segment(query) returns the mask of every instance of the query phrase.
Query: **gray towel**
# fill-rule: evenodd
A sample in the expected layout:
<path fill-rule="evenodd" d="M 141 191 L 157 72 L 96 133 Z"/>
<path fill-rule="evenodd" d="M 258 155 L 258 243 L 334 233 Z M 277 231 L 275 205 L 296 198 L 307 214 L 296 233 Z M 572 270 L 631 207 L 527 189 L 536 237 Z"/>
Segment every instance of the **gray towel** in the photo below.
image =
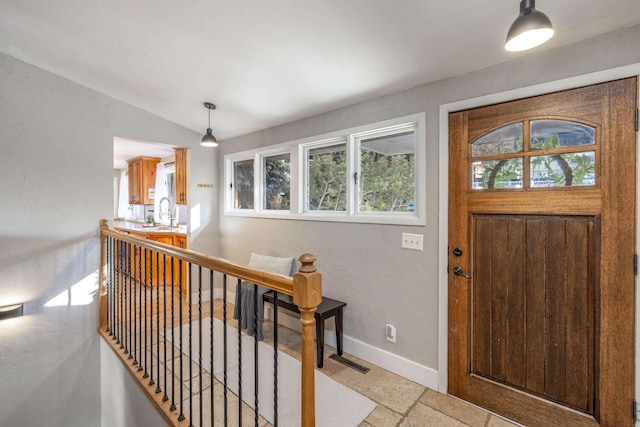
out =
<path fill-rule="evenodd" d="M 236 294 L 233 318 L 239 321 L 239 329 L 246 329 L 248 335 L 255 336 L 257 332 L 258 340 L 263 340 L 262 326 L 264 315 L 264 311 L 263 294 L 269 290 L 261 286 L 256 286 L 252 283 L 243 280 L 236 288 Z M 254 288 L 258 288 L 257 289 L 257 311 L 254 307 Z M 257 320 L 257 331 L 255 326 L 255 320 Z M 241 307 L 241 313 L 238 312 Z"/>

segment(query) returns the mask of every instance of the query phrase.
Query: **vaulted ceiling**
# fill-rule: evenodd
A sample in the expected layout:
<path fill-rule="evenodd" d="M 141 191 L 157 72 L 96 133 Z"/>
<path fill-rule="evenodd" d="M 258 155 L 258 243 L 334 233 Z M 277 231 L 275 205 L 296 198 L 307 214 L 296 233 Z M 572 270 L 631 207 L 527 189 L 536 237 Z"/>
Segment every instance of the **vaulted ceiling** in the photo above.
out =
<path fill-rule="evenodd" d="M 219 105 L 211 117 L 215 135 L 222 140 L 325 112 L 432 81 L 484 68 L 528 53 L 511 53 L 504 51 L 504 36 L 519 10 L 519 0 L 225 0 L 176 1 L 172 0 L 0 0 L 0 51 L 199 132 L 206 130 L 208 112 L 201 104 L 207 100 Z M 551 17 L 556 33 L 554 39 L 536 50 L 550 49 L 610 31 L 640 23 L 640 0 L 537 0 L 536 7 Z"/>

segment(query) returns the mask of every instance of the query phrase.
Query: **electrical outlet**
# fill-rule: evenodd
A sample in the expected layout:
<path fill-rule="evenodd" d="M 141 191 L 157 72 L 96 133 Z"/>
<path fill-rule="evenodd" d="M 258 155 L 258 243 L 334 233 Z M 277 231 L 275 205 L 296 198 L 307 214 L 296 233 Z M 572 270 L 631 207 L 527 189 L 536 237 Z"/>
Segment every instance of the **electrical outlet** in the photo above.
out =
<path fill-rule="evenodd" d="M 421 251 L 423 251 L 423 235 L 419 234 L 402 233 L 402 243 L 401 248 L 406 249 Z"/>
<path fill-rule="evenodd" d="M 385 334 L 387 342 L 388 341 L 394 343 L 396 343 L 396 327 L 390 324 L 386 324 Z"/>

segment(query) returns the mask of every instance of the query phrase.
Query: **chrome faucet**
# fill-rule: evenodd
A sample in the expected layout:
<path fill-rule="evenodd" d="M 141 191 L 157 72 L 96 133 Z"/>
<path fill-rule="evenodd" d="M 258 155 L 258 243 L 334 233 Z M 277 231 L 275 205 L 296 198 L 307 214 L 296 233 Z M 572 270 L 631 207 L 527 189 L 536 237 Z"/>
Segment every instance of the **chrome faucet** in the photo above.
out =
<path fill-rule="evenodd" d="M 159 214 L 159 216 L 161 219 L 163 215 L 168 215 L 170 220 L 170 228 L 174 228 L 173 220 L 174 221 L 175 220 L 175 216 L 173 213 L 173 209 L 174 207 L 171 201 L 168 197 L 162 197 L 158 204 Z M 166 200 L 167 201 L 169 205 L 167 213 L 163 213 L 162 207 L 162 203 Z"/>

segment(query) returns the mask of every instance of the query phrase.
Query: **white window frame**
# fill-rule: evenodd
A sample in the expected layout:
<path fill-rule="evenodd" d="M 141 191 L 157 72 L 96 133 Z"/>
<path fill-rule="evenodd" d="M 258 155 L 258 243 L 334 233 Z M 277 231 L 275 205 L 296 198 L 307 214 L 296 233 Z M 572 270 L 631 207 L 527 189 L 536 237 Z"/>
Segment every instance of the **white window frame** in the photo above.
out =
<path fill-rule="evenodd" d="M 298 208 L 298 212 L 303 215 L 310 217 L 321 217 L 325 216 L 336 217 L 345 217 L 349 215 L 352 196 L 352 187 L 348 182 L 353 173 L 350 173 L 351 167 L 351 156 L 348 138 L 342 136 L 325 139 L 308 143 L 301 143 L 298 147 L 300 161 L 299 166 L 301 180 L 301 184 L 298 192 L 300 196 L 300 204 Z M 307 209 L 308 201 L 307 189 L 309 184 L 308 168 L 307 157 L 310 150 L 318 148 L 335 146 L 345 144 L 346 158 L 345 185 L 346 211 L 316 211 Z"/>
<path fill-rule="evenodd" d="M 245 153 L 238 153 L 226 156 L 225 157 L 225 188 L 226 192 L 225 203 L 225 209 L 237 212 L 243 212 L 250 213 L 254 211 L 254 209 L 239 209 L 233 208 L 235 199 L 234 194 L 235 183 L 234 182 L 234 163 L 243 161 L 253 160 L 254 164 L 254 184 L 253 188 L 254 192 L 254 207 L 255 209 L 257 196 L 256 193 L 257 189 L 256 185 L 257 183 L 255 167 L 256 163 L 256 155 L 249 155 Z"/>
<path fill-rule="evenodd" d="M 225 187 L 224 206 L 224 215 L 249 217 L 320 221 L 409 225 L 425 225 L 426 221 L 426 119 L 425 112 L 297 140 L 225 155 L 224 166 Z M 416 135 L 414 161 L 415 195 L 415 212 L 358 212 L 358 184 L 353 181 L 354 172 L 359 171 L 359 141 L 372 136 L 398 133 L 409 129 L 414 130 Z M 337 145 L 345 142 L 347 153 L 346 190 L 347 204 L 346 211 L 306 211 L 307 166 L 306 162 L 308 150 L 325 146 Z M 290 153 L 290 211 L 263 209 L 264 186 L 263 179 L 263 158 L 284 153 Z M 234 193 L 231 187 L 233 180 L 233 166 L 235 162 L 254 159 L 254 209 L 233 209 Z"/>
<path fill-rule="evenodd" d="M 257 183 L 259 190 L 259 194 L 253 193 L 259 203 L 260 204 L 254 205 L 258 207 L 254 210 L 269 215 L 275 215 L 279 216 L 284 215 L 289 216 L 291 213 L 291 208 L 293 205 L 292 197 L 294 192 L 293 179 L 293 169 L 296 167 L 292 160 L 291 149 L 286 147 L 265 151 L 261 151 L 255 154 L 254 171 L 254 183 Z M 264 160 L 269 157 L 281 155 L 289 154 L 290 166 L 290 210 L 274 210 L 265 208 L 265 202 L 266 184 L 263 178 L 265 175 Z"/>
<path fill-rule="evenodd" d="M 418 201 L 418 152 L 417 148 L 418 144 L 418 122 L 410 122 L 394 126 L 386 127 L 358 133 L 351 135 L 354 154 L 354 173 L 357 172 L 358 182 L 354 186 L 355 193 L 353 197 L 353 215 L 376 217 L 381 216 L 395 216 L 415 217 L 415 212 L 375 212 L 361 211 L 359 202 L 360 180 L 362 176 L 361 165 L 361 142 L 370 138 L 388 136 L 410 131 L 415 132 L 414 161 L 414 181 L 415 186 L 414 190 L 415 194 L 414 206 Z"/>

